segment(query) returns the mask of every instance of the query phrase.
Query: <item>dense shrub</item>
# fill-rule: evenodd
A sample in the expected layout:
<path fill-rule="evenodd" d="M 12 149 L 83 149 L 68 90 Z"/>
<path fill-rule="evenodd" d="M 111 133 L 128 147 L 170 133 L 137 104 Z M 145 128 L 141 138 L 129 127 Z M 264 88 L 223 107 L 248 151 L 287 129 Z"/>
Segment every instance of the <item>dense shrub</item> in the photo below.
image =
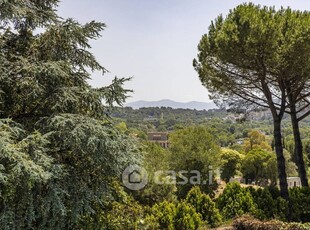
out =
<path fill-rule="evenodd" d="M 175 191 L 176 193 L 176 185 L 172 183 L 164 183 L 171 178 L 164 174 L 155 176 L 155 172 L 159 170 L 169 170 L 169 153 L 166 149 L 161 147 L 158 143 L 146 142 L 146 141 L 142 143 L 141 149 L 143 158 L 142 166 L 146 171 L 148 175 L 148 183 L 143 189 L 135 191 L 128 190 L 140 204 L 147 206 L 152 206 L 159 203 L 163 202 L 165 200 L 171 202 L 176 201 Z M 157 183 L 156 181 L 159 181 L 163 183 Z"/>
<path fill-rule="evenodd" d="M 219 211 L 216 206 L 215 202 L 213 202 L 209 195 L 202 193 L 199 187 L 193 187 L 188 193 L 186 198 L 186 202 L 190 204 L 195 208 L 196 212 L 200 213 L 202 217 L 202 219 L 207 222 L 206 223 L 212 227 L 214 227 L 218 225 L 221 221 L 221 216 Z"/>
<path fill-rule="evenodd" d="M 278 219 L 285 220 L 288 206 L 286 201 L 278 195 L 273 197 L 268 187 L 263 189 L 260 188 L 256 190 L 252 187 L 248 187 L 247 189 L 251 194 L 257 207 L 257 211 L 255 216 L 259 218 L 260 219 Z M 277 190 L 272 190 L 275 191 Z"/>
<path fill-rule="evenodd" d="M 174 223 L 175 227 L 176 230 L 182 229 L 183 230 L 194 230 L 198 228 L 202 223 L 202 219 L 200 214 L 195 211 L 195 208 L 185 202 L 180 202 L 177 206 L 175 219 Z"/>
<path fill-rule="evenodd" d="M 268 219 L 274 218 L 284 220 L 286 220 L 289 206 L 287 202 L 281 197 L 278 188 L 274 187 L 266 187 L 268 188 L 255 190 L 251 188 L 247 188 L 251 193 L 255 203 L 257 204 L 258 209 L 258 213 L 257 217 L 263 219 L 267 218 Z M 300 188 L 296 187 L 289 190 L 290 194 L 290 215 L 291 213 L 290 221 L 305 222 L 310 222 L 310 188 L 306 187 Z"/>
<path fill-rule="evenodd" d="M 112 202 L 111 209 L 102 213 L 102 217 L 101 221 L 103 222 L 102 227 L 103 225 L 103 229 L 116 230 L 122 229 L 133 230 L 137 229 L 143 217 L 143 208 L 138 203 L 134 202 L 125 204 L 116 202 Z"/>
<path fill-rule="evenodd" d="M 276 186 L 271 186 L 264 188 L 267 189 L 270 193 L 272 195 L 273 199 L 278 199 L 276 198 L 280 197 L 280 191 L 278 187 Z"/>
<path fill-rule="evenodd" d="M 176 213 L 176 208 L 174 203 L 169 203 L 171 202 L 164 201 L 164 202 L 157 204 L 154 205 L 151 210 L 151 216 L 155 217 L 151 219 L 158 223 L 158 227 L 161 229 L 173 230 L 174 228 L 174 220 Z M 150 220 L 150 217 L 148 217 L 148 220 Z"/>
<path fill-rule="evenodd" d="M 165 201 L 161 203 L 156 204 L 152 207 L 149 215 L 145 218 L 144 223 L 144 229 L 153 230 L 157 229 L 174 230 L 182 229 L 187 230 L 194 230 L 201 226 L 203 222 L 202 223 L 202 218 L 200 214 L 196 212 L 194 207 L 183 201 L 176 205 L 169 202 Z"/>
<path fill-rule="evenodd" d="M 231 183 L 228 183 L 222 194 L 219 196 L 216 202 L 219 209 L 225 219 L 229 219 L 248 213 L 252 214 L 256 214 L 257 210 L 256 205 L 250 192 L 246 189 L 241 187 L 239 183 L 235 182 Z"/>
<path fill-rule="evenodd" d="M 310 222 L 310 188 L 308 187 L 304 187 L 302 188 L 296 188 L 290 189 L 290 197 L 291 201 L 290 205 L 291 211 L 291 219 L 292 221 L 303 222 Z"/>
<path fill-rule="evenodd" d="M 109 203 L 111 204 L 106 204 L 106 210 L 101 211 L 97 210 L 96 215 L 88 215 L 81 218 L 80 223 L 81 226 L 87 226 L 86 230 L 87 229 L 100 229 L 117 230 L 122 229 L 133 230 L 137 229 L 141 224 L 141 220 L 143 219 L 144 211 L 143 207 L 134 201 L 131 201 L 126 203 L 114 202 Z"/>
<path fill-rule="evenodd" d="M 138 229 L 144 216 L 145 208 L 142 206 L 126 193 L 123 188 L 118 182 L 115 181 L 110 184 L 113 189 L 112 195 L 114 200 L 113 201 L 109 200 L 110 201 L 103 202 L 104 208 L 97 206 L 95 210 L 91 213 L 81 218 L 80 222 L 80 226 L 88 226 L 84 229 L 100 229 L 117 230 L 121 229 L 132 230 Z"/>

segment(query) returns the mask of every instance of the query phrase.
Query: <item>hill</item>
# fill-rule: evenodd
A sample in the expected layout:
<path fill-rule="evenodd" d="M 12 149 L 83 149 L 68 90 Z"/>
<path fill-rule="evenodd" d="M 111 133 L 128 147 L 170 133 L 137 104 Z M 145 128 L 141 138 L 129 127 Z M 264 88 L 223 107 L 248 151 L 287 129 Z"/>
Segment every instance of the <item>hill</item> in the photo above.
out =
<path fill-rule="evenodd" d="M 128 103 L 124 106 L 128 107 L 132 107 L 133 109 L 137 109 L 147 107 L 169 107 L 175 109 L 190 109 L 203 110 L 207 110 L 217 108 L 217 106 L 212 102 L 199 102 L 195 101 L 187 102 L 178 102 L 166 99 L 158 101 L 144 101 L 142 100 L 134 102 Z"/>

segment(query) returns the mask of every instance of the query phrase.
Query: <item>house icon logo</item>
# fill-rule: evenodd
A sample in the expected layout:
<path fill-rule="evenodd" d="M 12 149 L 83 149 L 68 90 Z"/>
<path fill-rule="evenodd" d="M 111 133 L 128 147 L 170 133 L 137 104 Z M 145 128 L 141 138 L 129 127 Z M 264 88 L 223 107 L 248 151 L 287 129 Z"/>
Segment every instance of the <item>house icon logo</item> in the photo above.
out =
<path fill-rule="evenodd" d="M 122 176 L 122 181 L 124 186 L 131 190 L 139 190 L 145 187 L 148 181 L 148 176 L 146 171 L 144 168 L 137 165 L 130 165 L 123 171 Z"/>

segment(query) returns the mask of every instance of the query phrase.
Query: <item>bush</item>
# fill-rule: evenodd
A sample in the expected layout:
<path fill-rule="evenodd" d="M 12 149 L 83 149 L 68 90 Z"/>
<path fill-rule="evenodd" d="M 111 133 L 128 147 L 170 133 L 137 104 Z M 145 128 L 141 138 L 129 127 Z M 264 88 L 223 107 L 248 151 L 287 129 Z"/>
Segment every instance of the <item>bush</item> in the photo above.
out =
<path fill-rule="evenodd" d="M 190 205 L 185 202 L 182 202 L 178 204 L 176 212 L 175 221 L 174 220 L 175 225 L 175 229 L 190 230 L 194 230 L 198 228 L 202 223 L 202 219 L 200 214 L 196 212 L 194 207 Z"/>
<path fill-rule="evenodd" d="M 269 186 L 264 189 L 267 189 L 269 191 L 273 198 L 274 199 L 278 199 L 276 198 L 280 197 L 280 191 L 278 187 L 276 186 Z"/>
<path fill-rule="evenodd" d="M 252 188 L 246 188 L 251 194 L 257 206 L 257 210 L 256 217 L 263 219 L 274 219 L 286 220 L 289 206 L 287 201 L 282 198 L 278 189 L 271 187 L 266 187 L 268 188 L 256 190 Z M 300 188 L 296 187 L 289 190 L 290 194 L 290 221 L 303 222 L 310 222 L 310 188 L 306 187 Z"/>
<path fill-rule="evenodd" d="M 287 219 L 288 207 L 289 209 L 288 204 L 288 202 L 283 198 L 279 196 L 276 200 L 276 208 L 277 212 L 276 213 L 275 218 L 277 218 L 281 220 L 285 220 Z"/>
<path fill-rule="evenodd" d="M 303 222 L 310 222 L 310 188 L 308 187 L 304 187 L 302 188 L 296 188 L 290 189 L 290 198 L 291 204 L 290 202 L 291 214 L 291 219 L 292 221 Z"/>
<path fill-rule="evenodd" d="M 190 230 L 194 230 L 198 228 L 202 223 L 202 219 L 201 215 L 196 212 L 194 207 L 190 205 L 185 202 L 180 202 L 177 206 L 173 203 L 165 201 L 163 203 L 157 204 L 152 207 L 149 215 L 145 218 L 144 223 L 144 229 L 152 230 L 159 229 L 172 230 L 179 229 Z"/>
<path fill-rule="evenodd" d="M 267 219 L 275 219 L 273 218 L 284 220 L 286 219 L 286 215 L 288 206 L 286 201 L 282 198 L 278 196 L 273 197 L 271 193 L 269 188 L 260 189 L 262 188 L 260 188 L 256 190 L 252 187 L 248 187 L 247 189 L 251 194 L 257 207 L 257 211 L 256 216 L 257 217 L 262 220 Z"/>
<path fill-rule="evenodd" d="M 246 189 L 241 187 L 239 183 L 235 182 L 231 183 L 228 183 L 222 194 L 219 196 L 216 202 L 219 209 L 225 219 L 230 219 L 247 213 L 252 214 L 256 214 L 257 212 L 256 204 L 254 203 L 253 198 L 249 191 Z"/>
<path fill-rule="evenodd" d="M 186 198 L 186 202 L 194 207 L 196 211 L 197 212 L 201 214 L 202 218 L 206 223 L 212 227 L 218 226 L 221 221 L 221 217 L 222 218 L 219 211 L 216 206 L 215 202 L 213 202 L 209 195 L 202 193 L 199 187 L 193 187 L 188 193 Z"/>
<path fill-rule="evenodd" d="M 166 201 L 163 202 L 158 204 L 156 204 L 154 205 L 151 210 L 151 214 L 154 218 L 153 219 L 157 222 L 160 229 L 174 230 L 174 220 L 176 213 L 176 208 L 174 204 Z"/>
<path fill-rule="evenodd" d="M 80 221 L 80 226 L 83 226 L 82 229 L 104 229 L 113 230 L 124 229 L 131 230 L 138 229 L 144 216 L 145 212 L 145 208 L 142 206 L 126 193 L 123 188 L 118 181 L 114 181 L 110 183 L 112 190 L 112 196 L 114 200 L 107 200 L 103 201 L 103 206 L 99 205 L 95 206 L 93 210 L 87 213 L 88 215 L 83 216 Z"/>
<path fill-rule="evenodd" d="M 133 230 L 138 229 L 141 223 L 140 223 L 143 218 L 144 211 L 142 206 L 134 201 L 126 203 L 113 202 L 107 205 L 107 209 L 103 211 L 97 211 L 96 215 L 88 215 L 81 218 L 80 222 L 80 226 L 88 227 L 84 229 L 100 229 L 117 230 L 122 229 Z"/>

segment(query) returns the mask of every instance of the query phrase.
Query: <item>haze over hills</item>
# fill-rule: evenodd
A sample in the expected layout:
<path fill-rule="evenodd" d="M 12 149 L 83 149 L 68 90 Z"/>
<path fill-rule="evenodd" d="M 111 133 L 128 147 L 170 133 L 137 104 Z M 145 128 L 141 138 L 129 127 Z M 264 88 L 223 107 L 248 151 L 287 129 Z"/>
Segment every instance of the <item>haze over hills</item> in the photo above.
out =
<path fill-rule="evenodd" d="M 180 108 L 181 109 L 190 109 L 203 110 L 207 110 L 217 108 L 217 106 L 212 102 L 200 102 L 194 101 L 188 102 L 182 103 L 184 102 L 178 102 L 166 99 L 158 101 L 144 101 L 142 100 L 125 104 L 125 106 L 130 107 L 134 108 L 132 109 L 137 109 L 145 107 L 170 107 L 176 109 Z"/>

